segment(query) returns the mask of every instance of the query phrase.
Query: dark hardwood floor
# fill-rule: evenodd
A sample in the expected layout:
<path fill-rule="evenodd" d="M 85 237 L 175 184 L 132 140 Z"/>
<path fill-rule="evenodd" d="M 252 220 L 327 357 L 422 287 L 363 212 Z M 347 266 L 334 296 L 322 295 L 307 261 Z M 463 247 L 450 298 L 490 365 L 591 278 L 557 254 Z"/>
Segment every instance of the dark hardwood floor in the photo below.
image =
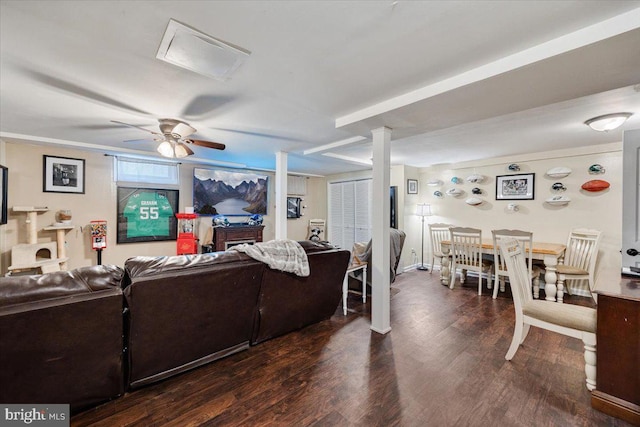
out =
<path fill-rule="evenodd" d="M 369 331 L 370 304 L 362 305 L 359 295 L 349 294 L 349 314 L 343 317 L 341 306 L 331 319 L 259 345 L 248 350 L 154 385 L 128 393 L 120 398 L 74 416 L 70 425 L 122 426 L 425 426 L 625 426 L 629 424 L 594 410 L 590 407 L 590 395 L 585 385 L 582 341 L 534 328 L 511 362 L 504 360 L 512 336 L 514 316 L 510 293 L 501 293 L 495 301 L 485 289 L 485 295 L 477 296 L 477 279 L 473 278 L 462 288 L 458 283 L 453 291 L 439 284 L 437 272 L 412 271 L 398 276 L 392 287 L 391 313 L 392 331 L 385 336 Z M 566 295 L 565 303 L 591 304 L 590 299 Z"/>

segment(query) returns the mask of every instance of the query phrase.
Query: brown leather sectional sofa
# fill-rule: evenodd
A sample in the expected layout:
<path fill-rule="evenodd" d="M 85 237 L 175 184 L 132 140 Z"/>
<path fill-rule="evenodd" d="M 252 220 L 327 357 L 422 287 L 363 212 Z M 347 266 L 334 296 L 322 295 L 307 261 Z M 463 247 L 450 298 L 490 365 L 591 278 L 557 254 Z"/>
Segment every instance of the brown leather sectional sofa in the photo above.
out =
<path fill-rule="evenodd" d="M 123 269 L 113 266 L 96 266 L 38 276 L 0 277 L 0 403 L 70 403 L 74 412 L 120 395 L 127 389 L 152 383 L 333 316 L 341 300 L 342 284 L 351 253 L 324 244 L 306 241 L 301 243 L 308 255 L 311 276 L 303 277 L 275 270 L 239 252 L 221 252 L 204 255 L 130 258 Z"/>

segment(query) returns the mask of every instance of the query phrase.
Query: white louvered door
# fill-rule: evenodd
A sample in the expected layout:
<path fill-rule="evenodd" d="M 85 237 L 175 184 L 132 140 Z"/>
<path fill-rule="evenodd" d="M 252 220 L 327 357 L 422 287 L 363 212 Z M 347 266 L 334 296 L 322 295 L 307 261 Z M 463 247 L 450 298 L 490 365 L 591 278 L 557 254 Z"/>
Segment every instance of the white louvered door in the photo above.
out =
<path fill-rule="evenodd" d="M 340 182 L 329 184 L 329 210 L 328 227 L 329 233 L 328 238 L 331 243 L 345 249 L 351 250 L 354 242 L 368 242 L 371 237 L 371 179 Z"/>

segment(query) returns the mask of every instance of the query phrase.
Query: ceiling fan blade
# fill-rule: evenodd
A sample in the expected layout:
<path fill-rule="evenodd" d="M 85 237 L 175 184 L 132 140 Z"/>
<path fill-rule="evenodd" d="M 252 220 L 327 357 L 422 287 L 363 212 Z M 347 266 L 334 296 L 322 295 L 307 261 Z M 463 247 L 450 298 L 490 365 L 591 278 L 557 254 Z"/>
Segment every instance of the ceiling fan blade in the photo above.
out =
<path fill-rule="evenodd" d="M 142 139 L 136 139 L 124 140 L 123 143 L 138 143 L 149 142 L 153 140 L 150 138 L 144 138 Z"/>
<path fill-rule="evenodd" d="M 139 126 L 126 123 L 118 121 L 112 120 L 110 121 L 113 123 L 115 123 L 139 129 L 150 133 L 156 135 L 163 136 L 160 133 L 153 131 L 147 129 Z"/>
<path fill-rule="evenodd" d="M 226 148 L 225 144 L 214 142 L 202 140 L 189 139 L 191 140 L 184 140 L 187 142 L 195 145 L 214 149 L 223 150 Z"/>

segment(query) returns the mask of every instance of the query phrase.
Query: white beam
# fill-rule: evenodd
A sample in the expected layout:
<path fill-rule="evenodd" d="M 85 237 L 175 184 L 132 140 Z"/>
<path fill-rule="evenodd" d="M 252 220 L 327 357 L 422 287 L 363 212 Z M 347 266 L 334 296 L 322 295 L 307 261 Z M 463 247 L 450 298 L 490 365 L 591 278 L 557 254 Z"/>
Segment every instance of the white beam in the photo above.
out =
<path fill-rule="evenodd" d="M 303 151 L 303 155 L 322 153 L 337 148 L 353 144 L 367 139 L 367 138 L 360 136 L 356 136 L 349 138 L 320 146 L 310 149 Z"/>
<path fill-rule="evenodd" d="M 332 153 L 324 153 L 321 155 L 325 156 L 330 157 L 349 162 L 359 164 L 370 166 L 373 164 L 372 161 L 364 161 L 360 159 L 348 156 L 341 155 Z"/>
<path fill-rule="evenodd" d="M 543 43 L 435 83 L 389 99 L 343 116 L 337 118 L 334 125 L 339 128 L 377 116 L 470 84 L 484 80 L 576 49 L 640 28 L 640 7 L 630 11 Z"/>
<path fill-rule="evenodd" d="M 275 192 L 275 239 L 287 239 L 287 218 L 286 214 L 287 200 L 287 153 L 279 150 L 276 154 Z"/>
<path fill-rule="evenodd" d="M 373 140 L 373 169 L 372 192 L 376 201 L 373 205 L 372 220 L 372 254 L 371 258 L 372 274 L 372 301 L 371 330 L 385 335 L 391 330 L 390 321 L 390 201 L 389 193 L 390 183 L 390 151 L 391 129 L 383 127 L 372 130 Z"/>

